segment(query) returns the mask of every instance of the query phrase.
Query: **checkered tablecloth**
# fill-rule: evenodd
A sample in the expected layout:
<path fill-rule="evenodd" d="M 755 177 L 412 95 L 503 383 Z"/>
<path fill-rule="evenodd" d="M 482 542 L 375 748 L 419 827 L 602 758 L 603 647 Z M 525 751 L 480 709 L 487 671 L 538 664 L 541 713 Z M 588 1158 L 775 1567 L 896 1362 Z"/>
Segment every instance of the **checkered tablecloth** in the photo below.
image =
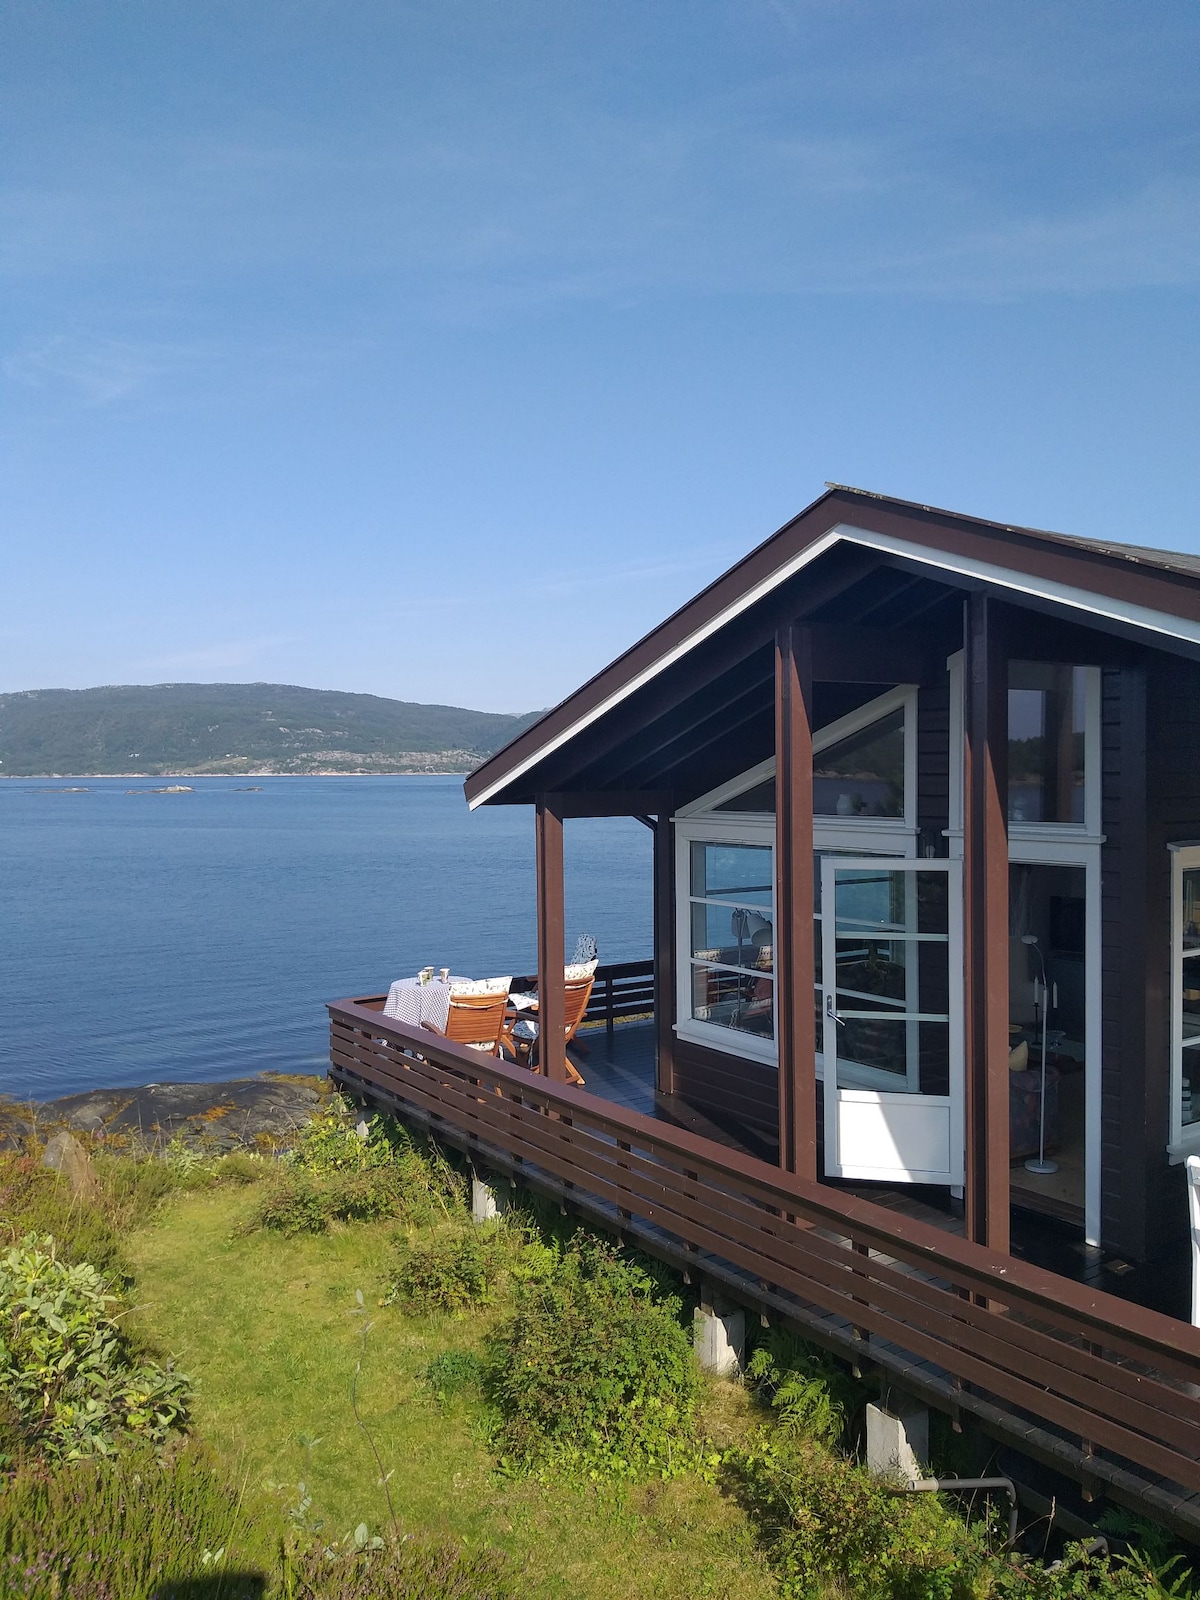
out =
<path fill-rule="evenodd" d="M 383 1010 L 384 1015 L 411 1026 L 419 1026 L 428 1021 L 444 1032 L 447 1024 L 451 991 L 449 984 L 434 978 L 423 986 L 417 978 L 403 978 L 392 983 Z"/>

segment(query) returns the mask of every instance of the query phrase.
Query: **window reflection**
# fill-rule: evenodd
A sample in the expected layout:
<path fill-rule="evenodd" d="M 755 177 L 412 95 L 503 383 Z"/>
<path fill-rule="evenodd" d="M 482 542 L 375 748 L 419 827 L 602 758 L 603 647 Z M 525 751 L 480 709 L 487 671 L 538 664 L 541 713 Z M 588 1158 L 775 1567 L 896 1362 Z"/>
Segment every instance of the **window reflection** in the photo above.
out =
<path fill-rule="evenodd" d="M 691 844 L 690 885 L 692 979 L 691 984 L 691 1014 L 696 1020 L 765 1038 L 774 1038 L 773 925 L 772 893 L 773 853 L 770 847 L 696 841 Z"/>
<path fill-rule="evenodd" d="M 904 709 L 900 709 L 814 756 L 814 812 L 820 816 L 857 817 L 899 817 L 903 815 L 904 786 Z"/>
<path fill-rule="evenodd" d="M 1053 823 L 1080 824 L 1084 823 L 1085 703 L 1086 668 L 1052 663 L 1011 662 L 1009 668 L 1008 711 L 1008 819 L 1016 823 Z"/>

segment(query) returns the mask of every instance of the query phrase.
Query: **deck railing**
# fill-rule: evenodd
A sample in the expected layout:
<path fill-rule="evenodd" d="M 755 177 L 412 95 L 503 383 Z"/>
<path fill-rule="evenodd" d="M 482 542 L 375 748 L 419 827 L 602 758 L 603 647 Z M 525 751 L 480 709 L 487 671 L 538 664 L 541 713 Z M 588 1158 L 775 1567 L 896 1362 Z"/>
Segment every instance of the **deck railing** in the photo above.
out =
<path fill-rule="evenodd" d="M 1134 1466 L 1133 1480 L 1166 1479 L 1189 1496 L 1200 1490 L 1200 1330 L 959 1238 L 835 1188 L 803 1180 L 697 1135 L 381 1017 L 374 997 L 330 1005 L 332 1070 L 343 1083 L 377 1093 L 479 1159 L 557 1183 L 609 1208 L 618 1226 L 640 1227 L 732 1268 L 766 1292 L 789 1297 L 808 1318 L 823 1317 L 865 1357 L 903 1357 L 961 1393 L 964 1407 L 986 1414 L 988 1405 L 1056 1434 L 1112 1484 Z"/>

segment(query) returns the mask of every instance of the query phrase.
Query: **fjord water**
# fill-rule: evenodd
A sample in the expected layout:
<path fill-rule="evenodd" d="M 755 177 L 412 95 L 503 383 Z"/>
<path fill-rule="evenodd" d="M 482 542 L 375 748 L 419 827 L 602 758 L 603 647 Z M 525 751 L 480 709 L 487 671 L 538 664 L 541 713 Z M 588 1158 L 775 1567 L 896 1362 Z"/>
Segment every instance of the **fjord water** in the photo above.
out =
<path fill-rule="evenodd" d="M 320 1071 L 327 1057 L 326 1000 L 380 990 L 428 963 L 474 977 L 531 972 L 535 963 L 533 824 L 530 807 L 466 810 L 460 778 L 390 777 L 7 780 L 0 782 L 0 1093 L 37 1100 L 93 1088 L 175 1080 L 209 1081 L 271 1070 Z M 633 818 L 566 823 L 566 921 L 569 947 L 580 931 L 596 935 L 603 961 L 643 959 L 651 954 L 651 835 Z M 149 793 L 171 781 L 191 784 L 192 793 Z"/>

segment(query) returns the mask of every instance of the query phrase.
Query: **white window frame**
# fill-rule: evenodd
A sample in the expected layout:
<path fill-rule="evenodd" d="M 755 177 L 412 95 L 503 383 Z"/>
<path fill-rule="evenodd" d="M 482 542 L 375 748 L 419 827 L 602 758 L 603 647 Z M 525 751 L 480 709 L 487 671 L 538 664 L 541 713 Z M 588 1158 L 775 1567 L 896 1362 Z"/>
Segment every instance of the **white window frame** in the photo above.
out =
<path fill-rule="evenodd" d="M 1102 843 L 1102 679 L 1100 667 L 1063 661 L 1062 665 L 1079 665 L 1085 673 L 1084 724 L 1084 819 L 1082 823 L 1008 823 L 1009 839 L 1016 841 L 1060 841 L 1067 838 L 1084 843 Z M 965 734 L 964 683 L 964 654 L 961 650 L 946 658 L 950 681 L 950 823 L 946 837 L 961 842 L 964 828 L 964 776 L 962 756 Z"/>
<path fill-rule="evenodd" d="M 676 856 L 676 965 L 677 985 L 675 1033 L 679 1038 L 775 1067 L 778 1063 L 777 1030 L 777 990 L 773 982 L 774 1035 L 770 1040 L 692 1018 L 691 889 L 690 845 L 694 843 L 741 844 L 772 849 L 772 879 L 775 883 L 776 814 L 720 812 L 714 808 L 776 775 L 776 760 L 772 756 L 678 810 L 673 818 Z M 894 818 L 817 816 L 814 820 L 814 849 L 818 852 L 914 857 L 917 846 L 917 685 L 903 685 L 891 689 L 817 731 L 813 739 L 814 756 L 900 709 L 904 711 L 904 785 L 903 816 Z M 816 1074 L 823 1075 L 823 1056 L 817 1050 Z M 777 894 L 772 894 L 771 916 L 775 918 Z M 818 915 L 814 934 L 820 939 L 821 923 Z"/>
<path fill-rule="evenodd" d="M 1184 1125 L 1182 1121 L 1183 1007 L 1184 965 L 1182 912 L 1183 908 L 1183 871 L 1200 868 L 1200 841 L 1181 841 L 1167 845 L 1171 855 L 1171 1002 L 1170 1025 L 1170 1110 L 1168 1154 L 1173 1165 L 1181 1162 L 1189 1155 L 1200 1153 L 1200 1122 Z M 1188 959 L 1200 962 L 1200 953 Z"/>
<path fill-rule="evenodd" d="M 696 902 L 691 883 L 691 844 L 741 845 L 769 849 L 772 888 L 769 911 L 773 926 L 775 918 L 775 830 L 773 817 L 750 817 L 746 823 L 734 817 L 676 823 L 677 943 L 677 999 L 675 1032 L 679 1037 L 776 1066 L 778 1010 L 774 970 L 771 974 L 773 1011 L 772 1036 L 767 1038 L 692 1017 L 692 980 L 693 970 L 691 906 Z"/>

